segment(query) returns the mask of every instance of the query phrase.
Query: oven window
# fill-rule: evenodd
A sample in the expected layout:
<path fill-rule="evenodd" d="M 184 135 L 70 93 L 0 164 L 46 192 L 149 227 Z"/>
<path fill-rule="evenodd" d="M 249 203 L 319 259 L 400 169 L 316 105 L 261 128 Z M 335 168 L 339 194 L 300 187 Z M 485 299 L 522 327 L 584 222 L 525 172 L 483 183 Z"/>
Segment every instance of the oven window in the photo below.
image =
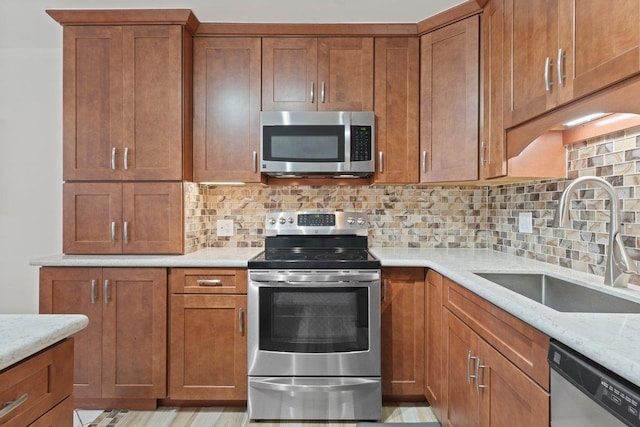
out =
<path fill-rule="evenodd" d="M 321 125 L 311 126 L 267 126 L 263 127 L 263 160 L 293 162 L 297 161 L 312 162 L 343 162 L 345 154 L 344 139 L 344 126 Z"/>
<path fill-rule="evenodd" d="M 275 288 L 260 288 L 259 307 L 260 317 L 259 321 L 260 349 L 268 351 L 314 353 L 365 351 L 369 348 L 369 331 L 368 288 L 364 287 L 355 288 L 351 287 L 324 289 Z"/>

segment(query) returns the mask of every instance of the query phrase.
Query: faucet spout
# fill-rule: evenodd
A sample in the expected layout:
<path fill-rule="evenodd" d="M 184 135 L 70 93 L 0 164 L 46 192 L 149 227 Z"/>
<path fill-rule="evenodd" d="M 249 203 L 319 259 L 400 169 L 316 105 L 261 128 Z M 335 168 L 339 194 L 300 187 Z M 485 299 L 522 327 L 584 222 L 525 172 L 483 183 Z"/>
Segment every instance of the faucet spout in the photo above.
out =
<path fill-rule="evenodd" d="M 623 244 L 620 232 L 620 203 L 618 195 L 612 185 L 605 180 L 598 177 L 587 176 L 578 178 L 573 181 L 566 187 L 559 200 L 554 221 L 554 227 L 564 227 L 569 221 L 569 212 L 571 196 L 576 192 L 577 188 L 587 184 L 595 185 L 603 189 L 606 193 L 610 202 L 610 219 L 609 233 L 604 284 L 615 287 L 626 287 L 630 277 L 638 273 L 630 256 L 627 252 Z"/>

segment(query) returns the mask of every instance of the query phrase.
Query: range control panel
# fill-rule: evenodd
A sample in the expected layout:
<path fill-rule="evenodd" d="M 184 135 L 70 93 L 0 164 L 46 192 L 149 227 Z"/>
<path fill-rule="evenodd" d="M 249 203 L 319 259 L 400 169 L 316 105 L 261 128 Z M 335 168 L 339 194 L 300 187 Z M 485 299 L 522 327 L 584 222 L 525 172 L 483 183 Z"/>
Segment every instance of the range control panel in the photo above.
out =
<path fill-rule="evenodd" d="M 342 211 L 330 212 L 307 212 L 283 211 L 281 212 L 272 212 L 267 215 L 265 223 L 266 236 L 283 235 L 326 235 L 343 234 L 367 236 L 369 226 L 366 212 L 346 212 Z"/>

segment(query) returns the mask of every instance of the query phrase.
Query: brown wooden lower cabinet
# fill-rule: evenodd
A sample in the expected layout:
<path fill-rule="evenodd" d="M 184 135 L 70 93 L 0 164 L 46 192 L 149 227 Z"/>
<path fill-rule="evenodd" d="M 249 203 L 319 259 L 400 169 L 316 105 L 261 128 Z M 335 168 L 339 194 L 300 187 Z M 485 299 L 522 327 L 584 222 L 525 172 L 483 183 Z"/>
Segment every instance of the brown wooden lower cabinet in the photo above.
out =
<path fill-rule="evenodd" d="M 443 303 L 442 299 L 443 277 L 433 270 L 428 270 L 425 281 L 425 312 L 424 316 L 425 322 L 425 396 L 429 403 L 432 410 L 438 419 L 442 419 L 442 411 L 445 405 L 443 400 L 444 366 L 443 325 Z"/>
<path fill-rule="evenodd" d="M 72 424 L 73 408 L 71 395 L 73 391 L 73 358 L 74 350 L 73 339 L 66 339 L 0 372 L 0 408 L 5 408 L 5 404 L 12 401 L 25 400 L 20 405 L 0 418 L 0 426 L 7 426 L 68 427 Z"/>
<path fill-rule="evenodd" d="M 382 386 L 382 395 L 388 398 L 411 399 L 421 398 L 424 392 L 424 268 L 384 268 L 382 271 L 381 334 Z"/>
<path fill-rule="evenodd" d="M 546 360 L 549 338 L 535 329 L 459 285 L 433 271 L 429 271 L 425 280 L 426 294 L 426 311 L 424 317 L 426 323 L 425 396 L 432 406 L 435 414 L 444 426 L 497 426 L 548 427 L 550 422 L 549 379 L 549 368 Z"/>
<path fill-rule="evenodd" d="M 448 351 L 447 358 L 446 395 L 447 407 L 442 420 L 443 424 L 449 426 L 496 426 L 549 427 L 549 394 L 515 366 L 449 311 L 445 310 L 444 318 L 445 340 Z"/>
<path fill-rule="evenodd" d="M 246 324 L 247 308 L 246 285 L 246 270 L 208 269 L 170 269 L 170 315 L 169 382 L 168 399 L 173 400 L 198 400 L 247 401 L 247 347 Z"/>
<path fill-rule="evenodd" d="M 142 408 L 156 406 L 156 400 L 166 397 L 167 272 L 165 268 L 100 268 L 44 267 L 40 269 L 40 313 L 67 314 L 86 314 L 89 318 L 89 326 L 75 335 L 76 347 L 74 358 L 74 398 L 76 406 L 80 404 L 87 408 L 95 407 Z"/>

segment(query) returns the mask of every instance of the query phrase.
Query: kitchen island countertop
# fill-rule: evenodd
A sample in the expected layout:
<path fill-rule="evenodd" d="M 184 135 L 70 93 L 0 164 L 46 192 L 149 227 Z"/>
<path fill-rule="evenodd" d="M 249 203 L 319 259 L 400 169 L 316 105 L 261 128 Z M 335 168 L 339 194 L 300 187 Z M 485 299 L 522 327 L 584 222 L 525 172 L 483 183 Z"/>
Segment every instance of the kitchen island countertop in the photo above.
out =
<path fill-rule="evenodd" d="M 83 315 L 50 315 L 28 314 L 0 314 L 0 371 L 64 339 L 85 328 L 88 324 L 88 318 Z"/>

